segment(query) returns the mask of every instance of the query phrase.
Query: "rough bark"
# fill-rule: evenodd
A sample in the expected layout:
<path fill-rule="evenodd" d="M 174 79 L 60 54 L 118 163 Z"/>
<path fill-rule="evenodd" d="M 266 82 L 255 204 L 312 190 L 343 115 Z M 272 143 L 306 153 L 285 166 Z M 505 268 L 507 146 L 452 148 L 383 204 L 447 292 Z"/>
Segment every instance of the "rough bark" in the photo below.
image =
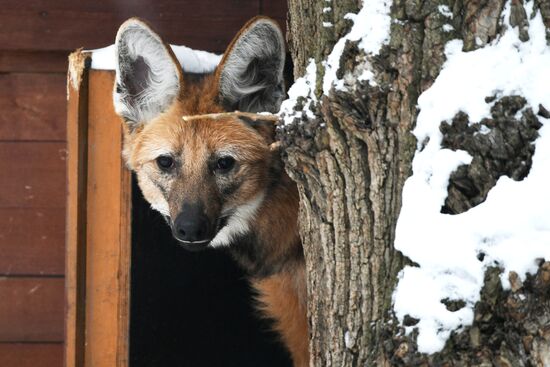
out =
<path fill-rule="evenodd" d="M 294 74 L 296 78 L 303 75 L 310 58 L 314 58 L 317 61 L 322 60 L 331 50 L 339 35 L 346 33 L 351 25 L 349 20 L 344 19 L 345 14 L 358 11 L 360 3 L 356 0 L 340 0 L 335 4 L 325 1 L 297 0 L 288 2 L 289 10 L 288 29 L 295 31 L 290 31 L 287 36 L 294 65 Z M 323 22 L 331 23 L 333 27 L 323 27 Z M 330 11 L 322 11 L 326 8 L 330 8 Z"/>
<path fill-rule="evenodd" d="M 530 106 L 523 110 L 527 102 L 522 96 L 506 96 L 497 101 L 491 109 L 492 118 L 484 119 L 478 123 L 470 123 L 466 114 L 460 113 L 455 116 L 451 124 L 444 122 L 440 128 L 444 137 L 442 146 L 454 150 L 460 149 L 468 152 L 473 158 L 471 164 L 458 167 L 456 171 L 451 174 L 448 190 L 448 196 L 441 212 L 452 214 L 459 214 L 485 201 L 489 190 L 493 187 L 500 176 L 505 175 L 517 181 L 521 180 L 527 176 L 532 164 L 532 159 L 535 149 L 533 142 L 538 136 L 537 130 L 542 126 Z M 490 129 L 488 133 L 480 133 L 482 125 Z"/>
<path fill-rule="evenodd" d="M 522 367 L 532 366 L 543 367 L 550 366 L 550 262 L 542 263 L 536 276 L 527 276 L 526 282 L 521 282 L 516 273 L 510 273 L 511 290 L 502 290 L 500 275 L 502 270 L 492 267 L 485 273 L 485 284 L 481 291 L 481 300 L 476 304 L 474 323 L 460 332 L 453 333 L 442 352 L 431 355 L 422 355 L 416 352 L 414 338 L 395 337 L 388 333 L 386 355 L 389 359 L 389 365 L 406 367 L 411 366 L 498 367 Z M 446 306 L 450 309 L 458 309 L 464 306 L 450 301 Z M 410 325 L 414 324 L 415 320 L 410 320 Z"/>
<path fill-rule="evenodd" d="M 411 132 L 416 120 L 418 96 L 432 84 L 445 61 L 444 48 L 446 42 L 455 38 L 464 39 L 464 50 L 472 50 L 493 40 L 501 30 L 498 23 L 505 0 L 426 0 L 394 0 L 391 10 L 391 40 L 376 57 L 367 57 L 374 70 L 376 86 L 367 82 L 350 84 L 347 91 L 333 91 L 315 107 L 315 119 L 304 117 L 279 128 L 279 138 L 284 148 L 287 171 L 298 184 L 301 202 L 300 222 L 308 275 L 308 314 L 310 321 L 311 366 L 490 366 L 536 366 L 549 365 L 550 335 L 548 313 L 550 302 L 550 264 L 543 265 L 538 275 L 507 292 L 500 288 L 497 270 L 487 271 L 487 281 L 476 309 L 474 325 L 454 334 L 442 352 L 432 356 L 420 355 L 415 348 L 415 335 L 404 336 L 391 311 L 391 297 L 400 270 L 409 261 L 393 248 L 395 228 L 400 209 L 403 184 L 410 174 L 416 141 Z M 549 114 L 542 106 L 538 111 L 524 110 L 519 121 L 520 128 L 513 130 L 517 112 L 526 102 L 519 96 L 499 100 L 488 121 L 497 137 L 480 138 L 464 114 L 456 116 L 453 124 L 442 125 L 446 145 L 454 149 L 467 149 L 475 158 L 476 165 L 459 169 L 452 177 L 445 209 L 450 213 L 459 213 L 482 202 L 500 175 L 506 175 L 519 180 L 526 176 L 530 165 L 521 165 L 533 155 L 532 142 L 540 125 L 536 115 Z M 343 14 L 359 10 L 362 1 L 289 0 L 289 40 L 296 77 L 303 75 L 310 58 L 315 58 L 318 68 L 318 90 L 323 73 L 322 63 L 337 40 L 349 30 L 351 23 L 343 19 Z M 338 76 L 358 74 L 366 58 L 354 43 L 348 43 L 342 57 Z M 526 17 L 521 1 L 513 1 L 513 23 L 525 29 Z M 541 9 L 546 26 L 550 25 L 550 1 L 536 0 L 536 7 Z M 438 11 L 438 5 L 447 5 L 454 15 L 451 20 Z M 445 32 L 442 25 L 449 23 L 455 28 L 452 32 Z M 448 307 L 461 308 L 461 303 L 449 301 Z M 322 27 L 322 21 L 334 23 L 333 27 Z"/>

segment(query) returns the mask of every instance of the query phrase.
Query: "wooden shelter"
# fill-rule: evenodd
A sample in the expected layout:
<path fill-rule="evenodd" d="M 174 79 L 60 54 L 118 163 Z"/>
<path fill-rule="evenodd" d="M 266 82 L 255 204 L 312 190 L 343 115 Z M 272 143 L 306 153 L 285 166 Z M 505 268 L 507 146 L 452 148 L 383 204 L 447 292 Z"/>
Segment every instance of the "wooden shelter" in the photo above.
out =
<path fill-rule="evenodd" d="M 130 16 L 140 16 L 149 21 L 168 42 L 220 53 L 246 20 L 258 14 L 271 15 L 284 26 L 286 15 L 285 1 L 247 0 L 154 0 L 122 0 L 114 2 L 82 1 L 21 1 L 8 0 L 3 2 L 0 19 L 0 200 L 0 365 L 6 367 L 54 367 L 63 365 L 65 341 L 67 348 L 67 366 L 126 366 L 128 358 L 128 298 L 106 298 L 102 290 L 128 289 L 129 247 L 101 248 L 100 244 L 116 242 L 124 245 L 131 237 L 129 196 L 131 192 L 131 177 L 122 165 L 113 136 L 120 136 L 117 124 L 111 124 L 109 132 L 69 120 L 67 125 L 67 90 L 66 85 L 67 55 L 79 46 L 91 49 L 112 44 L 117 27 Z M 87 109 L 88 121 L 112 122 L 113 114 L 95 109 L 97 104 L 111 95 L 73 95 L 69 107 L 69 116 Z M 81 82 L 92 88 L 110 89 L 113 73 L 96 71 L 93 76 L 83 75 Z M 70 294 L 77 289 L 78 282 L 84 282 L 87 290 L 85 305 L 76 304 L 78 297 L 68 298 L 66 335 L 64 326 L 65 314 L 65 286 Z M 105 256 L 107 250 L 110 263 L 96 263 L 95 256 Z M 66 204 L 66 192 L 79 198 Z M 78 248 L 81 243 L 98 243 L 95 247 Z M 65 242 L 70 246 L 65 259 Z M 109 221 L 109 228 L 102 227 Z M 79 322 L 85 322 L 86 329 Z"/>

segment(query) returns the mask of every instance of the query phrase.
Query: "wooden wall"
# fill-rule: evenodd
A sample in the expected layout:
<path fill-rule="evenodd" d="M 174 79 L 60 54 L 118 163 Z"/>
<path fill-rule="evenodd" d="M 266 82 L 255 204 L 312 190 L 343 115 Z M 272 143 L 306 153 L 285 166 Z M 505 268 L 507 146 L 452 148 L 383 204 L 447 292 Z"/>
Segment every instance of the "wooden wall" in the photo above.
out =
<path fill-rule="evenodd" d="M 284 0 L 66 0 L 3 0 L 0 12 L 0 367 L 61 367 L 63 358 L 65 201 L 66 189 L 65 165 L 66 153 L 66 59 L 69 52 L 79 47 L 90 49 L 112 44 L 118 27 L 124 20 L 132 16 L 140 16 L 147 20 L 168 42 L 221 53 L 232 37 L 248 19 L 258 14 L 265 14 L 274 17 L 284 26 L 286 15 L 286 4 Z"/>

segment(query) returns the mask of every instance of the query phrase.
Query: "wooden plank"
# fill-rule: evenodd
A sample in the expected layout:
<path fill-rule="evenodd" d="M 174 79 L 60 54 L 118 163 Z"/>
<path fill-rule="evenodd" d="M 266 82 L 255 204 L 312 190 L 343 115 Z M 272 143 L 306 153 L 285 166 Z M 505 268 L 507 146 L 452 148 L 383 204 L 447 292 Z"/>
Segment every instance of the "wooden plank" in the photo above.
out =
<path fill-rule="evenodd" d="M 5 367 L 63 367 L 63 344 L 61 343 L 38 344 L 10 343 L 0 343 L 0 366 Z"/>
<path fill-rule="evenodd" d="M 130 175 L 121 158 L 122 140 L 122 124 L 120 118 L 114 114 L 111 92 L 114 81 L 114 72 L 91 70 L 89 84 L 88 145 L 87 235 L 86 274 L 86 339 L 85 366 L 96 367 L 126 367 L 128 362 L 129 283 L 130 249 Z"/>
<path fill-rule="evenodd" d="M 286 33 L 286 21 L 287 17 L 288 7 L 287 1 L 275 0 L 260 0 L 261 4 L 261 14 L 271 17 L 278 21 L 280 25 Z"/>
<path fill-rule="evenodd" d="M 67 59 L 69 52 L 67 51 L 11 51 L 0 50 L 0 72 L 5 73 L 11 73 L 15 72 L 19 73 L 24 72 L 47 73 L 59 73 L 65 74 L 67 69 L 68 64 Z"/>
<path fill-rule="evenodd" d="M 65 166 L 66 154 L 65 143 L 27 142 L 0 142 L 0 171 L 2 175 L 0 179 L 0 208 L 63 208 L 65 204 Z"/>
<path fill-rule="evenodd" d="M 28 140 L 65 141 L 66 95 L 66 74 L 11 73 L 9 74 L 0 74 L 0 121 L 0 139 L 5 141 Z"/>
<path fill-rule="evenodd" d="M 63 322 L 64 278 L 51 278 L 31 277 L 17 278 L 3 277 L 0 281 L 0 341 L 4 342 L 19 341 L 36 341 L 63 342 Z"/>
<path fill-rule="evenodd" d="M 66 279 L 65 354 L 65 367 L 82 367 L 84 363 L 85 344 L 86 280 L 86 237 L 87 233 L 86 220 L 87 194 L 87 164 L 88 108 L 88 75 L 90 59 L 88 54 L 76 52 L 70 55 L 68 90 L 67 129 L 68 164 L 67 169 L 68 192 L 67 201 Z"/>
<path fill-rule="evenodd" d="M 89 49 L 100 47 L 113 43 L 116 31 L 122 22 L 132 16 L 144 17 L 169 43 L 184 44 L 190 47 L 222 52 L 233 36 L 247 20 L 259 12 L 259 0 L 183 0 L 147 1 L 143 0 L 99 1 L 29 1 L 5 0 L 2 4 L 0 15 L 0 44 L 3 50 L 62 50 L 73 49 L 84 46 Z"/>
<path fill-rule="evenodd" d="M 64 275 L 64 253 L 65 249 L 64 241 L 65 210 L 57 208 L 29 209 L 9 208 L 11 209 L 0 209 L 0 276 L 9 275 Z"/>
<path fill-rule="evenodd" d="M 131 268 L 132 228 L 131 224 L 132 220 L 132 184 L 131 173 L 126 167 L 123 160 L 121 160 L 121 176 L 120 205 L 121 211 L 120 215 L 119 236 L 119 245 L 120 251 L 118 259 L 118 272 L 119 278 L 118 301 L 117 356 L 116 367 L 128 367 L 129 363 L 130 337 L 130 318 L 131 296 L 130 292 L 131 286 Z M 120 134 L 121 141 L 124 134 Z M 120 145 L 122 148 L 122 141 Z"/>
<path fill-rule="evenodd" d="M 50 11 L 56 10 L 63 11 L 84 12 L 88 13 L 101 12 L 135 13 L 137 16 L 148 11 L 153 15 L 158 15 L 170 12 L 175 13 L 189 13 L 195 16 L 205 16 L 225 13 L 235 13 L 239 11 L 246 11 L 245 7 L 257 9 L 259 3 L 254 0 L 226 0 L 222 1 L 216 0 L 163 0 L 151 2 L 150 0 L 130 0 L 104 1 L 100 2 L 92 0 L 81 0 L 77 2 L 70 0 L 56 0 L 55 2 L 42 0 L 26 0 L 24 3 L 16 0 L 2 0 L 3 10 L 17 11 L 29 9 L 34 9 L 37 13 L 43 17 L 47 17 Z M 218 9 L 212 9 L 213 5 L 218 7 Z"/>

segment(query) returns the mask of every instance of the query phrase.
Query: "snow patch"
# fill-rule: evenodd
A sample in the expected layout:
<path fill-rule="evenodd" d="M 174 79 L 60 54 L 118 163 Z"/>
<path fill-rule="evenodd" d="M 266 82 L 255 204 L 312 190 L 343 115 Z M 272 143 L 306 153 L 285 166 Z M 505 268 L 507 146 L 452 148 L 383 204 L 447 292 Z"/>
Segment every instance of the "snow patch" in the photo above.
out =
<path fill-rule="evenodd" d="M 377 55 L 383 45 L 389 41 L 391 19 L 390 14 L 391 0 L 363 0 L 363 7 L 357 14 L 348 13 L 344 18 L 353 20 L 354 24 L 350 32 L 340 39 L 335 45 L 329 56 L 322 63 L 325 69 L 324 79 L 322 80 L 323 92 L 326 96 L 334 85 L 338 89 L 344 89 L 344 79 L 338 79 L 336 75 L 344 48 L 347 41 L 359 41 L 358 45 L 366 54 Z M 310 60 L 305 75 L 295 81 L 288 93 L 288 99 L 284 101 L 278 114 L 284 119 L 285 125 L 290 124 L 296 119 L 300 119 L 305 111 L 307 118 L 315 118 L 314 114 L 311 110 L 312 105 L 318 102 L 315 95 L 317 70 L 314 58 Z M 372 86 L 377 84 L 373 80 L 374 75 L 369 64 L 365 62 L 364 69 L 358 77 L 359 82 L 369 80 Z M 331 22 L 323 22 L 323 27 L 333 27 Z M 298 101 L 302 101 L 302 107 L 295 111 Z M 331 7 L 324 7 L 323 14 L 331 11 Z"/>
<path fill-rule="evenodd" d="M 346 331 L 344 335 L 344 341 L 346 348 L 351 349 L 353 348 L 354 344 L 354 343 L 351 336 L 350 331 Z"/>
<path fill-rule="evenodd" d="M 460 111 L 467 113 L 472 123 L 490 116 L 490 104 L 485 102 L 485 97 L 492 96 L 522 95 L 536 112 L 540 104 L 550 108 L 550 51 L 545 38 L 546 30 L 539 11 L 530 21 L 528 42 L 520 42 L 518 29 L 509 29 L 500 37 L 483 48 L 468 52 L 462 52 L 462 41 L 456 40 L 448 42 L 445 49 L 447 60 L 433 85 L 420 96 L 418 102 L 420 111 L 414 133 L 419 143 L 413 162 L 413 175 L 406 181 L 403 193 L 403 203 L 396 231 L 395 247 L 421 267 L 406 266 L 401 272 L 393 298 L 395 312 L 400 322 L 407 315 L 418 319 L 418 348 L 421 353 L 433 353 L 441 350 L 452 331 L 473 322 L 473 308 L 479 298 L 486 268 L 496 263 L 504 269 L 502 280 L 504 286 L 508 287 L 508 273 L 513 270 L 522 277 L 537 270 L 535 259 L 540 258 L 550 259 L 550 135 L 550 120 L 538 117 L 543 125 L 539 132 L 530 173 L 524 180 L 518 182 L 503 176 L 489 193 L 485 202 L 464 213 L 456 215 L 441 214 L 440 210 L 446 198 L 449 176 L 460 164 L 468 164 L 471 158 L 467 152 L 440 148 L 442 138 L 439 128 L 442 121 L 449 121 Z M 463 300 L 466 306 L 455 312 L 449 311 L 441 300 Z M 504 9 L 504 19 L 510 19 L 510 2 Z M 527 14 L 533 14 L 533 1 L 525 5 Z M 486 255 L 482 262 L 476 257 L 481 251 Z M 440 6 L 439 10 L 445 17 L 448 9 Z"/>
<path fill-rule="evenodd" d="M 194 50 L 185 46 L 170 45 L 171 48 L 182 67 L 184 72 L 193 73 L 209 73 L 214 71 L 221 60 L 222 56 L 209 52 L 198 50 Z M 92 53 L 92 69 L 107 70 L 114 70 L 116 62 L 115 57 L 115 45 L 111 45 L 103 48 L 87 51 Z"/>
<path fill-rule="evenodd" d="M 478 36 L 476 36 L 475 41 L 477 46 L 483 46 L 483 40 Z"/>
<path fill-rule="evenodd" d="M 301 118 L 303 110 L 308 118 L 313 118 L 315 117 L 311 109 L 312 104 L 316 103 L 317 99 L 315 95 L 316 77 L 317 70 L 315 60 L 311 58 L 307 67 L 305 75 L 297 79 L 288 91 L 288 98 L 282 102 L 279 115 L 283 117 L 285 125 L 291 124 L 296 118 Z M 303 107 L 301 111 L 296 111 L 295 107 L 299 101 L 300 98 L 303 103 Z"/>
<path fill-rule="evenodd" d="M 453 13 L 452 13 L 447 5 L 439 5 L 438 7 L 439 13 L 448 18 L 453 18 Z"/>
<path fill-rule="evenodd" d="M 490 129 L 485 125 L 481 124 L 483 125 L 480 125 L 480 129 L 478 133 L 477 131 L 477 134 L 481 134 L 485 135 L 489 133 L 490 133 L 491 129 Z"/>
<path fill-rule="evenodd" d="M 336 75 L 344 48 L 347 41 L 359 41 L 359 48 L 363 50 L 366 54 L 377 55 L 383 45 L 389 41 L 390 28 L 391 22 L 390 12 L 391 0 L 363 0 L 363 5 L 361 10 L 356 14 L 349 13 L 344 18 L 353 20 L 354 24 L 350 32 L 338 40 L 329 56 L 323 64 L 325 68 L 325 75 L 323 81 L 323 92 L 326 96 L 334 85 L 338 89 L 342 89 L 344 85 L 343 80 L 338 79 Z"/>

